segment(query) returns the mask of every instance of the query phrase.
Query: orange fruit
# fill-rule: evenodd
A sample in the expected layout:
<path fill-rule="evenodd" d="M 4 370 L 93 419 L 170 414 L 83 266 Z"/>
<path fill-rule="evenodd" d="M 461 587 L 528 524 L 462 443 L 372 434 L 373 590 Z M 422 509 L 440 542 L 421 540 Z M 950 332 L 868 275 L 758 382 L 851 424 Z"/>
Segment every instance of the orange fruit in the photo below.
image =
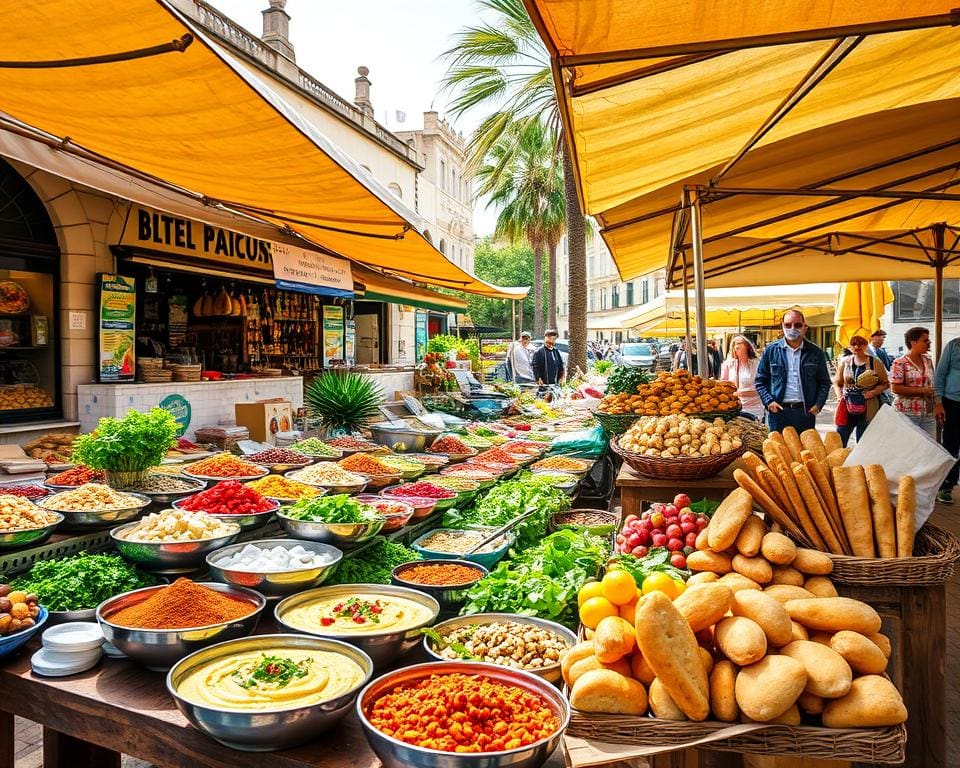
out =
<path fill-rule="evenodd" d="M 601 582 L 603 596 L 616 606 L 626 605 L 636 598 L 636 584 L 631 574 L 625 570 L 619 569 L 607 571 Z"/>
<path fill-rule="evenodd" d="M 597 581 L 591 581 L 584 584 L 580 589 L 578 593 L 578 605 L 581 605 L 589 599 L 593 597 L 603 596 L 603 590 L 601 582 Z"/>
<path fill-rule="evenodd" d="M 582 624 L 589 629 L 595 629 L 601 619 L 610 616 L 618 616 L 619 612 L 617 607 L 604 597 L 599 596 L 588 599 L 581 605 L 579 611 Z"/>
<path fill-rule="evenodd" d="M 676 583 L 670 576 L 663 572 L 652 572 L 643 580 L 642 591 L 644 595 L 648 594 L 654 591 L 658 591 L 663 593 L 672 600 L 680 594 L 679 590 Z"/>
<path fill-rule="evenodd" d="M 619 616 L 631 624 L 635 624 L 635 614 L 638 602 L 635 598 L 633 601 L 625 605 L 619 606 Z"/>

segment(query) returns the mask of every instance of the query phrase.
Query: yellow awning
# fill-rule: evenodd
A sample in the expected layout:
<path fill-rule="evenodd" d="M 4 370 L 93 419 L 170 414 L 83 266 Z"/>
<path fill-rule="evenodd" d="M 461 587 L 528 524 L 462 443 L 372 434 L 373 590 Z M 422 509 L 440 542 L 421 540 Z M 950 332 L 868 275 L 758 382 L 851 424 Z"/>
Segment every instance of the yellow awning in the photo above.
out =
<path fill-rule="evenodd" d="M 448 296 L 378 272 L 361 266 L 354 266 L 353 271 L 354 280 L 363 285 L 364 291 L 361 300 L 382 301 L 413 306 L 445 312 L 457 312 L 466 310 L 468 306 L 466 302 L 453 296 Z"/>
<path fill-rule="evenodd" d="M 29 63 L 58 62 L 147 49 L 192 35 L 194 40 L 183 52 L 165 52 L 129 60 L 68 66 L 0 67 L 0 107 L 7 115 L 108 161 L 202 197 L 205 201 L 285 226 L 334 253 L 417 281 L 500 298 L 523 298 L 527 289 L 502 289 L 479 280 L 445 258 L 422 235 L 422 220 L 302 117 L 248 65 L 231 55 L 163 0 L 105 0 L 93 4 L 79 0 L 52 0 L 8 8 L 0 33 L 0 55 L 7 62 Z"/>

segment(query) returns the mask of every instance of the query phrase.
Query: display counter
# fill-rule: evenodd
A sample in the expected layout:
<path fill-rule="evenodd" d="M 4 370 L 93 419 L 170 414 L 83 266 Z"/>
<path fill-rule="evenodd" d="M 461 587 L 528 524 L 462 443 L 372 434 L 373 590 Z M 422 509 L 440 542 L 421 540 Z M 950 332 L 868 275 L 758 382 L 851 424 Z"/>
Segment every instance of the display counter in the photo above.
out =
<path fill-rule="evenodd" d="M 132 408 L 143 411 L 156 406 L 162 406 L 187 419 L 186 437 L 192 440 L 194 430 L 204 426 L 235 422 L 234 404 L 282 398 L 289 401 L 294 411 L 303 406 L 303 377 L 298 376 L 271 377 L 217 381 L 78 385 L 78 414 L 81 432 L 89 432 L 95 429 L 101 417 L 121 417 Z"/>
<path fill-rule="evenodd" d="M 414 367 L 393 367 L 371 368 L 361 366 L 352 368 L 349 370 L 371 376 L 382 391 L 384 399 L 388 401 L 395 400 L 395 392 L 409 392 L 414 390 Z"/>

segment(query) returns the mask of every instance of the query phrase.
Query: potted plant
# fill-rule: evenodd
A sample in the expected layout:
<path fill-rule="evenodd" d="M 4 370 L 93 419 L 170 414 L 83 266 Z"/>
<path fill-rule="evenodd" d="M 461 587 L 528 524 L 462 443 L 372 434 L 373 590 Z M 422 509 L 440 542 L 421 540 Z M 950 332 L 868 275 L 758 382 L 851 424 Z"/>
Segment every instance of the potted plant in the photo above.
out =
<path fill-rule="evenodd" d="M 105 470 L 107 482 L 115 488 L 136 488 L 144 479 L 150 468 L 160 464 L 169 448 L 175 446 L 178 429 L 178 423 L 169 412 L 160 408 L 155 408 L 145 413 L 131 409 L 122 419 L 110 417 L 100 419 L 97 428 L 91 433 L 79 436 L 74 442 L 72 460 L 95 469 Z"/>
<path fill-rule="evenodd" d="M 378 408 L 383 400 L 383 395 L 379 386 L 369 377 L 359 373 L 352 372 L 330 371 L 318 377 L 305 388 L 304 397 L 310 416 L 319 420 L 330 435 L 344 434 L 357 431 L 378 415 Z"/>

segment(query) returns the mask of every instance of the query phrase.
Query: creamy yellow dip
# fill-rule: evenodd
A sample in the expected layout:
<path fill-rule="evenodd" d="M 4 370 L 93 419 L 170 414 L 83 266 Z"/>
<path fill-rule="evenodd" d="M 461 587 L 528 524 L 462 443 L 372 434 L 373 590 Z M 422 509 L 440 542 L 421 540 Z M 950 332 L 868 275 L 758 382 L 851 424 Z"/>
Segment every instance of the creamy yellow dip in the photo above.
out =
<path fill-rule="evenodd" d="M 421 625 L 430 620 L 432 613 L 427 607 L 406 598 L 366 593 L 360 593 L 352 596 L 322 599 L 305 602 L 284 612 L 281 618 L 287 624 L 303 631 L 327 634 L 350 634 L 373 633 L 411 628 Z M 348 602 L 352 597 L 366 606 L 362 613 L 363 621 L 357 622 L 350 614 L 350 606 Z M 381 609 L 376 614 L 369 609 L 372 604 Z"/>
<path fill-rule="evenodd" d="M 288 648 L 265 648 L 211 661 L 197 668 L 179 683 L 177 691 L 181 697 L 202 706 L 239 710 L 275 710 L 316 704 L 333 699 L 357 686 L 365 676 L 363 670 L 355 661 L 340 653 Z M 262 660 L 264 655 L 281 657 L 302 665 L 306 675 L 292 678 L 284 685 L 262 680 L 246 687 L 252 672 Z"/>

